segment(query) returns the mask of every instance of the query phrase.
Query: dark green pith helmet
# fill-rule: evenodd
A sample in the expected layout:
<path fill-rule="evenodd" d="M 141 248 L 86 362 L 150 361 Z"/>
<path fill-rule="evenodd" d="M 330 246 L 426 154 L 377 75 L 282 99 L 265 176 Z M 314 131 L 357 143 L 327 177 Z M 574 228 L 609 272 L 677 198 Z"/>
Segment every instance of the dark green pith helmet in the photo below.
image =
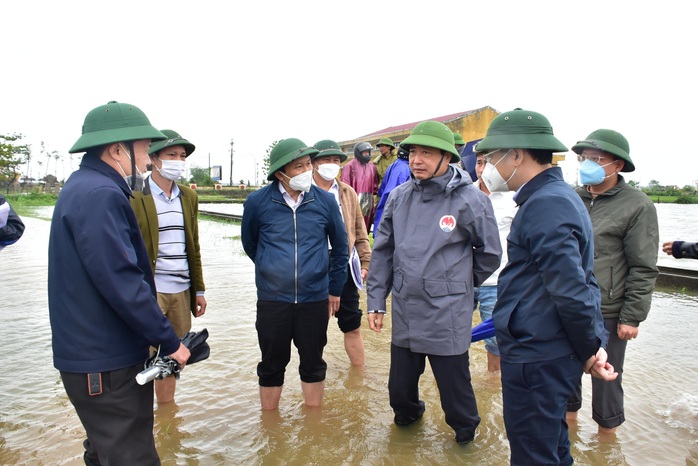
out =
<path fill-rule="evenodd" d="M 300 140 L 295 138 L 287 138 L 279 141 L 270 152 L 269 156 L 270 166 L 267 180 L 271 181 L 275 179 L 274 173 L 285 166 L 289 162 L 306 155 L 313 156 L 319 152 L 317 149 L 308 146 Z"/>
<path fill-rule="evenodd" d="M 582 153 L 584 149 L 596 149 L 610 153 L 624 160 L 625 164 L 621 172 L 633 172 L 635 168 L 629 154 L 629 144 L 626 138 L 621 134 L 613 130 L 605 129 L 598 129 L 587 136 L 585 140 L 577 142 L 571 149 L 578 154 Z"/>
<path fill-rule="evenodd" d="M 344 162 L 348 157 L 346 153 L 342 151 L 340 146 L 336 142 L 332 140 L 323 140 L 316 143 L 312 146 L 320 152 L 310 157 L 313 159 L 329 156 L 336 155 L 340 157 L 340 162 Z"/>
<path fill-rule="evenodd" d="M 167 139 L 167 137 L 151 125 L 147 117 L 138 107 L 128 104 L 111 101 L 109 103 L 96 108 L 89 112 L 85 118 L 82 130 L 82 135 L 69 151 L 69 153 L 85 152 L 89 149 L 118 142 L 148 139 L 155 141 Z"/>
<path fill-rule="evenodd" d="M 442 123 L 435 121 L 427 121 L 417 124 L 410 134 L 400 145 L 408 150 L 411 144 L 437 148 L 452 154 L 450 163 L 455 163 L 460 161 L 460 156 L 457 151 L 454 144 L 454 134 L 447 126 Z"/>
<path fill-rule="evenodd" d="M 156 154 L 160 151 L 168 147 L 180 145 L 184 147 L 187 157 L 196 150 L 194 145 L 182 137 L 175 131 L 166 129 L 161 131 L 168 139 L 160 141 L 151 144 L 147 154 L 151 155 Z"/>
<path fill-rule="evenodd" d="M 477 144 L 476 152 L 489 152 L 501 149 L 530 149 L 549 150 L 553 152 L 564 152 L 568 150 L 553 134 L 553 130 L 547 118 L 539 113 L 518 108 L 512 111 L 503 113 L 494 118 L 490 124 L 484 139 Z"/>
<path fill-rule="evenodd" d="M 456 146 L 465 145 L 465 142 L 461 134 L 457 132 L 454 132 L 454 143 Z"/>
<path fill-rule="evenodd" d="M 386 138 L 381 138 L 376 145 L 377 148 L 380 145 L 384 145 L 389 146 L 393 148 L 395 148 L 395 144 L 393 143 L 392 139 L 385 137 Z"/>

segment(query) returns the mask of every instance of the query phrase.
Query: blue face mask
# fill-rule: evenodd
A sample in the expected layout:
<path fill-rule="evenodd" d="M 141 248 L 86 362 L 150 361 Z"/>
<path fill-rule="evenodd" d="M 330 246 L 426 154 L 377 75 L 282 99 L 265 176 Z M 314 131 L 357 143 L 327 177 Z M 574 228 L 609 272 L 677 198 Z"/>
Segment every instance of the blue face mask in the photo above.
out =
<path fill-rule="evenodd" d="M 604 167 L 609 165 L 614 162 L 611 162 L 602 166 L 593 161 L 586 159 L 580 164 L 579 171 L 581 184 L 594 186 L 603 182 L 607 177 L 604 170 Z"/>

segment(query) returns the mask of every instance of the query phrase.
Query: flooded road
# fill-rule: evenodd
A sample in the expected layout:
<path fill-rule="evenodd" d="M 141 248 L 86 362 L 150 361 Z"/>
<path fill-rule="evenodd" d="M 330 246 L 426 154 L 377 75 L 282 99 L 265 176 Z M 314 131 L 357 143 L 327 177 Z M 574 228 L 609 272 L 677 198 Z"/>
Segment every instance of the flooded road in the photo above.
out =
<path fill-rule="evenodd" d="M 382 334 L 369 331 L 365 319 L 362 326 L 366 347 L 366 369 L 351 369 L 336 322 L 331 322 L 325 354 L 328 366 L 324 407 L 310 410 L 303 405 L 297 371 L 298 357 L 294 354 L 288 370 L 279 412 L 261 413 L 259 406 L 256 366 L 259 356 L 255 328 L 255 294 L 253 265 L 241 249 L 239 225 L 202 220 L 200 224 L 202 255 L 209 307 L 205 316 L 194 321 L 194 330 L 206 327 L 210 333 L 211 358 L 183 369 L 175 403 L 155 407 L 155 441 L 164 465 L 271 464 L 276 465 L 335 464 L 462 464 L 507 465 L 509 451 L 502 419 L 500 378 L 487 373 L 485 349 L 480 342 L 471 348 L 472 376 L 482 422 L 473 444 L 459 448 L 444 420 L 431 370 L 426 371 L 419 387 L 427 409 L 422 421 L 403 429 L 393 425 L 387 394 L 390 334 L 390 313 Z M 698 296 L 658 289 L 654 295 L 649 320 L 641 325 L 639 338 L 628 345 L 624 383 L 626 390 L 626 420 L 614 440 L 600 441 L 591 417 L 590 382 L 585 378 L 585 397 L 578 423 L 570 429 L 573 456 L 580 465 L 698 465 Z M 0 464 L 81 465 L 83 430 L 52 363 L 46 289 L 49 221 L 25 217 L 27 227 L 23 239 L 0 253 L 0 334 L 5 361 L 0 377 Z M 698 239 L 695 223 L 684 231 L 665 231 L 660 217 L 663 239 Z"/>

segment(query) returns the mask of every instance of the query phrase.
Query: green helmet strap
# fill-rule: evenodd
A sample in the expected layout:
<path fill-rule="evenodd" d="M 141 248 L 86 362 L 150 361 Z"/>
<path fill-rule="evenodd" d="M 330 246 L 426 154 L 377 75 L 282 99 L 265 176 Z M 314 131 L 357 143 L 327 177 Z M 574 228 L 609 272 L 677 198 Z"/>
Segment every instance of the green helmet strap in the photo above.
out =
<path fill-rule="evenodd" d="M 131 178 L 131 190 L 135 190 L 136 185 L 137 181 L 136 170 L 136 166 L 133 141 L 127 141 L 131 164 L 131 169 L 132 173 Z"/>

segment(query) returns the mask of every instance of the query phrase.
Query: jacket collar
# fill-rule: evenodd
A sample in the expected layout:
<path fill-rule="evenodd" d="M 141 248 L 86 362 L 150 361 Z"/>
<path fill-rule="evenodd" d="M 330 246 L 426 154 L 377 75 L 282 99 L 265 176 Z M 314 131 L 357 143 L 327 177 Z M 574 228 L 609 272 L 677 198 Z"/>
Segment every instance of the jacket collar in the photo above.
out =
<path fill-rule="evenodd" d="M 285 201 L 279 187 L 280 180 L 276 179 L 269 186 L 271 190 L 271 195 L 273 200 L 285 203 Z M 309 192 L 305 193 L 303 199 L 302 204 L 306 203 L 309 200 L 315 198 L 315 193 L 322 188 L 320 188 L 313 184 L 311 187 Z"/>
<path fill-rule="evenodd" d="M 112 167 L 95 155 L 91 155 L 89 156 L 83 156 L 80 165 L 80 169 L 91 169 L 99 172 L 111 179 L 124 193 L 128 197 L 132 197 L 132 193 L 130 188 L 123 177 Z"/>
<path fill-rule="evenodd" d="M 622 175 L 618 174 L 618 183 L 614 186 L 606 191 L 597 195 L 597 196 L 613 196 L 619 192 L 625 187 L 626 183 Z M 581 197 L 586 198 L 593 198 L 592 194 L 587 190 L 587 185 L 583 185 L 579 191 Z"/>
<path fill-rule="evenodd" d="M 449 165 L 448 169 L 443 175 L 425 180 L 417 180 L 412 174 L 410 175 L 414 190 L 420 192 L 424 201 L 428 201 L 436 197 L 443 192 L 449 193 L 461 185 L 473 184 L 471 178 L 461 169 L 453 165 Z"/>
<path fill-rule="evenodd" d="M 547 169 L 535 176 L 521 187 L 515 198 L 517 206 L 521 205 L 534 193 L 546 184 L 557 181 L 564 181 L 560 167 L 552 167 Z"/>

